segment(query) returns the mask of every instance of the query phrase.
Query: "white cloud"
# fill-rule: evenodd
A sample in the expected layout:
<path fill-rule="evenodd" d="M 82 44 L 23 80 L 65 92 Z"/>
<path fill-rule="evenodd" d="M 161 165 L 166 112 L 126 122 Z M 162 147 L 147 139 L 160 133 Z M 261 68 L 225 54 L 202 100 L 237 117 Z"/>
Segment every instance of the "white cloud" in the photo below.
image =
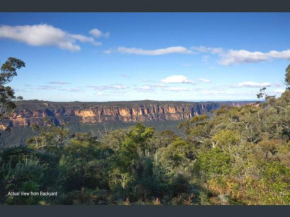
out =
<path fill-rule="evenodd" d="M 114 51 L 111 49 L 106 49 L 108 50 L 104 50 L 103 53 L 108 54 L 110 54 Z"/>
<path fill-rule="evenodd" d="M 259 62 L 268 61 L 272 59 L 285 59 L 290 60 L 290 50 L 278 51 L 271 51 L 266 53 L 255 51 L 256 52 L 252 52 L 245 50 L 231 50 L 226 53 L 222 54 L 220 54 L 221 58 L 222 59 L 218 62 L 222 65 L 228 66 L 229 65 L 245 63 L 254 63 Z"/>
<path fill-rule="evenodd" d="M 258 82 L 246 81 L 248 82 L 243 82 L 238 84 L 238 87 L 252 87 L 254 88 L 267 87 L 271 86 L 271 84 L 267 82 L 257 83 Z"/>
<path fill-rule="evenodd" d="M 91 43 L 96 46 L 101 46 L 103 44 L 101 42 L 97 42 L 95 41 Z"/>
<path fill-rule="evenodd" d="M 275 51 L 275 50 L 267 52 L 262 52 L 256 51 L 252 52 L 247 50 L 240 49 L 242 50 L 225 50 L 221 48 L 216 48 L 200 46 L 198 47 L 191 47 L 191 48 L 194 52 L 207 53 L 215 54 L 219 56 L 220 57 L 219 64 L 226 66 L 230 65 L 248 63 L 253 63 L 267 61 L 274 59 L 283 59 L 290 60 L 290 49 L 281 51 Z M 203 62 L 207 62 L 209 58 L 209 56 L 203 56 Z"/>
<path fill-rule="evenodd" d="M 143 79 L 142 82 L 147 83 L 154 83 L 157 82 L 151 79 Z"/>
<path fill-rule="evenodd" d="M 128 87 L 124 85 L 112 85 L 111 87 L 115 89 L 127 89 Z"/>
<path fill-rule="evenodd" d="M 152 88 L 148 86 L 141 86 L 140 89 L 146 90 L 150 90 Z"/>
<path fill-rule="evenodd" d="M 202 92 L 207 95 L 254 95 L 257 93 L 249 92 L 238 92 L 234 91 L 222 90 L 209 90 Z"/>
<path fill-rule="evenodd" d="M 117 50 L 118 52 L 122 53 L 140 55 L 162 55 L 175 53 L 190 54 L 193 52 L 184 47 L 180 46 L 175 46 L 177 47 L 170 47 L 162 49 L 148 50 L 141 49 L 135 48 L 118 47 Z"/>
<path fill-rule="evenodd" d="M 52 82 L 47 82 L 45 83 L 54 84 L 63 85 L 67 84 L 71 84 L 71 83 L 59 81 L 50 81 Z"/>
<path fill-rule="evenodd" d="M 134 88 L 139 91 L 146 92 L 150 92 L 154 90 L 151 86 L 141 86 L 137 88 Z"/>
<path fill-rule="evenodd" d="M 56 86 L 44 85 L 42 86 L 40 86 L 36 89 L 41 90 L 54 90 L 60 88 Z"/>
<path fill-rule="evenodd" d="M 210 80 L 202 78 L 197 79 L 202 82 L 210 83 Z"/>
<path fill-rule="evenodd" d="M 271 51 L 267 54 L 271 57 L 274 58 L 283 59 L 290 60 L 290 50 L 288 49 L 289 50 L 279 51 Z"/>
<path fill-rule="evenodd" d="M 76 42 L 78 41 L 84 43 L 91 43 L 95 45 L 100 45 L 100 43 L 93 40 L 93 38 L 77 34 L 71 34 L 53 26 L 45 24 L 40 24 L 38 25 L 11 26 L 4 25 L 0 26 L 0 38 L 10 39 L 25 43 L 32 46 L 55 46 L 66 50 L 73 51 L 77 51 L 81 50 L 80 46 Z"/>
<path fill-rule="evenodd" d="M 277 89 L 273 91 L 276 93 L 284 93 L 285 91 L 285 89 Z"/>
<path fill-rule="evenodd" d="M 83 92 L 85 91 L 81 88 L 68 88 L 70 89 L 64 88 L 66 89 L 58 89 L 61 91 L 76 92 Z"/>
<path fill-rule="evenodd" d="M 209 55 L 205 55 L 203 56 L 202 57 L 202 61 L 206 64 L 208 64 L 208 62 L 210 58 L 210 56 Z"/>
<path fill-rule="evenodd" d="M 148 85 L 152 87 L 158 87 L 156 88 L 161 87 L 166 87 L 166 85 L 162 84 L 156 84 L 152 85 Z"/>
<path fill-rule="evenodd" d="M 110 34 L 109 32 L 105 33 L 101 32 L 100 30 L 95 28 L 96 29 L 92 29 L 89 33 L 93 36 L 98 38 L 102 37 L 109 38 Z"/>
<path fill-rule="evenodd" d="M 273 87 L 285 87 L 285 84 L 283 83 L 274 83 L 270 85 Z"/>
<path fill-rule="evenodd" d="M 88 86 L 86 87 L 90 87 L 96 90 L 121 90 L 128 89 L 128 86 L 124 85 L 113 84 L 113 85 L 96 86 Z"/>
<path fill-rule="evenodd" d="M 221 48 L 216 48 L 208 47 L 200 46 L 198 47 L 191 47 L 192 50 L 204 53 L 207 53 L 218 54 L 223 52 L 223 49 Z"/>
<path fill-rule="evenodd" d="M 221 55 L 222 59 L 218 62 L 222 65 L 226 65 L 224 66 L 230 65 L 242 63 L 249 63 L 266 61 L 270 58 L 268 56 L 261 52 L 251 52 L 244 50 L 231 50 L 225 54 Z"/>
<path fill-rule="evenodd" d="M 182 83 L 193 84 L 194 82 L 186 78 L 185 76 L 181 75 L 173 75 L 161 80 L 161 83 Z"/>
<path fill-rule="evenodd" d="M 168 91 L 175 91 L 173 92 L 178 91 L 190 91 L 190 89 L 189 88 L 179 87 L 169 87 L 167 88 L 163 88 L 163 90 Z"/>
<path fill-rule="evenodd" d="M 83 43 L 89 43 L 87 42 L 93 43 L 94 41 L 94 39 L 93 38 L 82 35 L 76 34 L 72 34 L 74 35 L 70 35 L 70 37 L 79 41 Z"/>

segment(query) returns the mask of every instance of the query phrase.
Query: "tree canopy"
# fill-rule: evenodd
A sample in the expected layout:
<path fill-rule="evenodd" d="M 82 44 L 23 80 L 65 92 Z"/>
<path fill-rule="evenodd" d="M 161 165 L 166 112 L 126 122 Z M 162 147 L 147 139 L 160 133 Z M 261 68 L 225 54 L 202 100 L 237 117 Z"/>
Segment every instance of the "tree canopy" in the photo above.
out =
<path fill-rule="evenodd" d="M 0 153 L 0 204 L 104 204 L 125 205 L 134 204 L 175 205 L 234 204 L 257 205 L 290 205 L 290 90 L 286 89 L 280 98 L 266 98 L 264 102 L 259 102 L 239 107 L 224 106 L 211 114 L 198 116 L 186 121 L 179 126 L 185 130 L 185 138 L 180 137 L 169 131 L 158 132 L 154 128 L 146 127 L 140 123 L 133 127 L 111 131 L 104 135 L 102 139 L 88 133 L 70 133 L 66 126 L 47 125 L 43 126 L 34 125 L 36 135 L 26 141 L 27 146 L 2 149 Z M 15 190 L 28 192 L 51 191 L 58 192 L 58 197 L 14 197 L 7 193 Z"/>
<path fill-rule="evenodd" d="M 14 77 L 17 76 L 17 70 L 23 68 L 21 67 L 25 67 L 25 63 L 22 60 L 11 57 L 10 56 L 6 62 L 2 64 L 1 68 L 0 77 L 0 121 L 8 117 L 16 106 L 13 100 L 16 99 L 14 90 L 9 86 L 4 86 L 8 83 L 11 82 Z M 19 96 L 18 99 L 23 99 L 23 97 Z"/>

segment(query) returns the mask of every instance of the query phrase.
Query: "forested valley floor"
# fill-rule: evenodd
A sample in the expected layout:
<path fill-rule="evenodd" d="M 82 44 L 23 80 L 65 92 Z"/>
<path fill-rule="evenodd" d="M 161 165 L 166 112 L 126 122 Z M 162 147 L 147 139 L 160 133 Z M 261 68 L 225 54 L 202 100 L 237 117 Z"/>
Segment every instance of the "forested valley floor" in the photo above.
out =
<path fill-rule="evenodd" d="M 140 123 L 124 129 L 116 129 L 103 134 L 104 138 L 100 141 L 97 137 L 89 133 L 81 132 L 72 133 L 64 126 L 33 126 L 36 134 L 26 141 L 26 146 L 1 149 L 0 156 L 0 204 L 40 204 L 44 205 L 63 204 L 127 205 L 132 204 L 179 205 L 238 204 L 248 205 L 269 204 L 290 204 L 290 90 L 286 90 L 280 98 L 268 97 L 263 105 L 258 103 L 239 107 L 233 107 L 225 106 L 214 112 L 213 118 L 206 115 L 196 116 L 180 124 L 179 128 L 183 130 L 187 137 L 183 138 L 170 131 L 158 131 L 151 127 L 146 127 Z M 42 196 L 10 196 L 9 192 L 58 192 L 57 196 L 46 197 Z"/>
<path fill-rule="evenodd" d="M 56 126 L 52 124 L 41 125 L 35 124 L 31 126 L 34 132 L 25 142 L 24 146 L 11 147 L 7 146 L 0 148 L 0 205 L 53 205 L 58 204 L 69 205 L 76 204 L 99 205 L 150 205 L 290 205 L 290 66 L 286 70 L 285 84 L 287 90 L 278 98 L 268 95 L 263 87 L 256 96 L 266 100 L 262 103 L 255 103 L 238 107 L 224 106 L 210 114 L 197 115 L 179 124 L 178 128 L 184 132 L 183 136 L 178 135 L 170 130 L 161 131 L 140 123 L 133 126 L 106 131 L 102 135 L 102 139 L 90 132 L 71 131 L 65 126 Z M 21 96 L 15 97 L 13 88 L 6 86 L 17 74 L 16 70 L 25 67 L 25 63 L 18 59 L 11 57 L 1 66 L 0 81 L 0 121 L 8 119 L 16 107 L 15 100 L 23 100 Z M 38 196 L 37 192 L 45 192 Z M 26 196 L 22 194 L 31 194 Z"/>

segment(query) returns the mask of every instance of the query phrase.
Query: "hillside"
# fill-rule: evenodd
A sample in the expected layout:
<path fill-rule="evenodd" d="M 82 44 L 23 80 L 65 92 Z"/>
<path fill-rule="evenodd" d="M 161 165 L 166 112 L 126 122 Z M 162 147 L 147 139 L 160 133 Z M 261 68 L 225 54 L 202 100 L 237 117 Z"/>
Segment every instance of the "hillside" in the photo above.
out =
<path fill-rule="evenodd" d="M 203 113 L 207 113 L 211 111 L 219 108 L 223 105 L 238 106 L 253 103 L 248 101 L 236 102 L 190 102 L 168 101 L 148 101 L 96 102 L 59 102 L 39 101 L 36 100 L 32 101 L 22 101 L 16 103 L 16 110 L 9 119 L 2 121 L 0 127 L 3 131 L 8 128 L 19 126 L 30 126 L 33 124 L 45 125 L 47 123 L 53 123 L 58 126 L 69 123 L 73 124 L 93 124 L 105 122 L 117 122 L 132 123 L 154 121 L 175 121 L 186 120 Z"/>

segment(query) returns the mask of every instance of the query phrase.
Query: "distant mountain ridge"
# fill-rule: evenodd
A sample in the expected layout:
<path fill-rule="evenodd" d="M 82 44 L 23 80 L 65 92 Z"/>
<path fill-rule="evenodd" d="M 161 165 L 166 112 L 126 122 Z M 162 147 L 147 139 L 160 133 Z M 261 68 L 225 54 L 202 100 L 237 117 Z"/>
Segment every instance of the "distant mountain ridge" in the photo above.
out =
<path fill-rule="evenodd" d="M 218 109 L 223 105 L 232 106 L 242 106 L 242 105 L 254 103 L 253 101 L 204 102 L 192 102 L 170 101 L 152 101 L 148 100 L 140 101 L 101 102 L 53 102 L 45 101 L 31 100 L 29 101 L 25 101 L 17 102 L 17 107 L 11 118 L 3 121 L 0 125 L 0 129 L 4 130 L 9 127 L 24 126 L 30 126 L 33 124 L 38 124 L 42 125 L 50 122 L 56 125 L 65 124 L 67 123 L 88 124 L 100 123 L 110 121 L 119 121 L 129 123 L 151 121 L 182 120 L 190 119 L 194 116 L 209 112 Z"/>

